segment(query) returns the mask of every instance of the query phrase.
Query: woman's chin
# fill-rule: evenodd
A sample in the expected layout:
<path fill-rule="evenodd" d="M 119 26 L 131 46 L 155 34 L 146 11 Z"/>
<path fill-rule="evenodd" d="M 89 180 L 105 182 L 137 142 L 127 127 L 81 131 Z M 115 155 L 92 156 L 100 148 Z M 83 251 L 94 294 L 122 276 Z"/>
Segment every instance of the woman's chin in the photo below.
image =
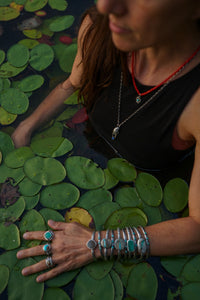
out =
<path fill-rule="evenodd" d="M 123 52 L 131 52 L 135 50 L 136 50 L 134 46 L 131 42 L 126 39 L 122 37 L 117 37 L 119 36 L 112 35 L 112 39 L 114 44 L 117 49 Z"/>

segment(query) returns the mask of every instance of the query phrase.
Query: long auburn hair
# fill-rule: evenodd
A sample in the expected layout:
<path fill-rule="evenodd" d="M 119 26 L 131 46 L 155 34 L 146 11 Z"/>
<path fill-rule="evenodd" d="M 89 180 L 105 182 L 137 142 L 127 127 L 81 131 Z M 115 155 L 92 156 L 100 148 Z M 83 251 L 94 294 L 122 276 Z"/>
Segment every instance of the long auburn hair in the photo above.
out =
<path fill-rule="evenodd" d="M 112 41 L 110 29 L 109 30 L 108 17 L 103 15 L 97 12 L 96 5 L 86 10 L 84 14 L 83 13 L 81 24 L 87 14 L 93 21 L 92 25 L 87 28 L 84 37 L 82 49 L 82 58 L 83 72 L 81 81 L 81 85 L 78 96 L 79 100 L 84 98 L 84 104 L 86 108 L 90 109 L 95 100 L 100 93 L 102 89 L 110 85 L 113 75 L 114 67 L 121 63 L 122 68 L 124 76 L 126 82 L 126 74 L 128 73 L 127 64 L 127 57 L 126 53 L 120 52 L 114 45 Z"/>

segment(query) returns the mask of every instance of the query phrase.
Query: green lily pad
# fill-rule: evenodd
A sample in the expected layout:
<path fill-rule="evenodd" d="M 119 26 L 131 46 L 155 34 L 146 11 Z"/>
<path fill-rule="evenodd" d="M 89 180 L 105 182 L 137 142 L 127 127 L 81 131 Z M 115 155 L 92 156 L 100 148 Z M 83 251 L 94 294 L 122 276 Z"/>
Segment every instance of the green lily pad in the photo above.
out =
<path fill-rule="evenodd" d="M 184 300 L 191 300 L 189 299 L 195 300 L 199 300 L 200 288 L 200 283 L 198 282 L 195 282 L 187 284 L 181 289 L 181 299 Z"/>
<path fill-rule="evenodd" d="M 161 204 L 162 200 L 163 194 L 161 186 L 159 182 L 155 177 L 150 174 L 143 172 L 144 173 L 140 173 L 137 178 L 135 184 L 137 191 L 140 197 L 147 205 L 152 206 L 158 206 Z"/>
<path fill-rule="evenodd" d="M 45 222 L 43 218 L 40 213 L 33 209 L 26 213 L 22 219 L 19 224 L 20 230 L 21 235 L 23 235 L 25 232 L 30 231 L 46 230 L 46 227 Z M 23 244 L 27 246 L 25 247 L 32 247 L 40 244 L 42 242 L 38 240 L 29 241 L 31 240 L 23 240 Z"/>
<path fill-rule="evenodd" d="M 9 269 L 8 267 L 4 265 L 0 265 L 0 283 L 1 281 L 0 290 L 0 294 L 4 291 L 8 283 L 9 277 Z"/>
<path fill-rule="evenodd" d="M 136 265 L 132 263 L 133 264 L 126 264 L 122 263 L 119 261 L 115 261 L 113 268 L 120 277 L 123 285 L 126 288 L 127 287 L 129 275 L 131 271 Z"/>
<path fill-rule="evenodd" d="M 0 222 L 11 222 L 13 223 L 21 216 L 25 209 L 25 201 L 23 197 L 20 197 L 14 204 L 10 205 L 6 208 L 0 208 Z"/>
<path fill-rule="evenodd" d="M 71 156 L 65 161 L 65 165 L 69 179 L 76 185 L 81 188 L 86 189 L 95 189 L 100 187 L 103 186 L 104 182 L 105 182 L 105 178 L 103 170 L 95 163 L 91 160 L 84 157 L 78 156 Z"/>
<path fill-rule="evenodd" d="M 19 184 L 20 181 L 23 180 L 23 179 L 25 175 L 23 169 L 24 168 L 12 169 L 7 167 L 5 163 L 2 163 L 0 166 L 0 183 L 4 183 L 8 177 L 14 179 L 15 183 L 15 185 Z"/>
<path fill-rule="evenodd" d="M 186 262 L 182 271 L 181 276 L 182 277 L 186 280 L 190 282 L 200 282 L 200 255 L 195 255 L 195 256 L 190 259 L 190 260 Z"/>
<path fill-rule="evenodd" d="M 64 101 L 64 103 L 70 105 L 74 105 L 78 104 L 78 96 L 79 90 L 76 91 Z"/>
<path fill-rule="evenodd" d="M 112 214 L 107 220 L 105 224 L 105 228 L 113 229 L 117 229 L 117 227 L 122 228 L 126 227 L 130 227 L 134 226 L 136 227 L 140 225 L 142 226 L 146 226 L 147 224 L 147 217 L 141 209 L 137 208 L 132 208 L 128 207 L 130 208 L 123 208 L 116 211 L 112 213 Z"/>
<path fill-rule="evenodd" d="M 49 45 L 45 44 L 39 44 L 32 49 L 30 53 L 30 60 L 29 60 L 31 67 L 38 71 L 41 71 L 45 69 L 49 66 L 50 66 L 54 59 L 54 53 L 52 49 Z"/>
<path fill-rule="evenodd" d="M 22 39 L 24 40 L 20 40 L 18 43 L 18 44 L 23 45 L 29 49 L 33 49 L 36 45 L 39 45 L 39 42 L 37 40 L 31 39 Z"/>
<path fill-rule="evenodd" d="M 74 300 L 94 300 L 92 299 L 98 300 L 102 300 L 102 295 L 103 295 L 105 299 L 114 300 L 114 293 L 115 291 L 112 279 L 111 279 L 110 275 L 106 275 L 103 279 L 97 280 L 91 277 L 86 270 L 87 269 L 83 269 L 80 274 L 79 274 L 75 283 L 73 292 L 74 296 Z"/>
<path fill-rule="evenodd" d="M 91 190 L 84 193 L 80 198 L 76 206 L 83 208 L 87 210 L 91 209 L 92 208 L 101 203 L 106 202 L 112 202 L 112 194 L 108 191 L 104 189 L 100 188 L 100 189 Z"/>
<path fill-rule="evenodd" d="M 1 231 L 0 240 L 0 248 L 2 248 L 6 250 L 10 250 L 18 248 L 20 245 L 20 237 L 18 228 L 15 224 L 11 224 L 9 225 L 6 223 L 0 223 L 0 233 Z"/>
<path fill-rule="evenodd" d="M 16 67 L 22 67 L 27 64 L 27 63 L 29 59 L 29 50 L 26 46 L 19 44 L 15 44 L 8 49 L 7 54 L 7 59 L 10 64 Z"/>
<path fill-rule="evenodd" d="M 26 112 L 29 106 L 29 100 L 27 96 L 24 93 L 17 89 L 12 88 L 8 88 L 10 89 L 4 90 L 1 94 L 0 101 L 3 108 L 8 112 L 14 114 L 22 114 Z"/>
<path fill-rule="evenodd" d="M 33 12 L 37 11 L 41 9 L 47 4 L 48 0 L 27 0 L 25 4 L 24 9 L 29 12 Z"/>
<path fill-rule="evenodd" d="M 124 159 L 120 158 L 113 158 L 109 160 L 107 166 L 110 172 L 118 179 L 123 182 L 129 182 L 134 181 L 137 175 L 137 174 L 136 170 L 134 166 Z"/>
<path fill-rule="evenodd" d="M 43 85 L 44 81 L 44 77 L 40 75 L 31 75 L 25 78 L 20 82 L 19 87 L 21 91 L 26 92 L 34 91 L 41 87 Z"/>
<path fill-rule="evenodd" d="M 45 282 L 48 287 L 61 287 L 66 285 L 72 281 L 77 275 L 79 273 L 80 269 L 75 269 L 77 270 L 68 271 L 61 274 L 49 280 L 48 280 Z"/>
<path fill-rule="evenodd" d="M 171 180 L 165 185 L 164 192 L 164 203 L 167 209 L 171 212 L 178 212 L 183 210 L 187 204 L 188 202 L 188 191 L 189 189 L 187 184 L 183 179 L 179 178 L 175 178 Z"/>
<path fill-rule="evenodd" d="M 16 119 L 17 118 L 17 114 L 12 114 L 8 112 L 2 107 L 0 107 L 0 124 L 5 125 L 9 125 L 13 123 Z"/>
<path fill-rule="evenodd" d="M 67 72 L 65 73 L 70 73 L 72 70 L 72 68 L 77 51 L 77 44 L 72 44 L 68 46 L 67 46 L 62 53 L 62 56 L 59 57 L 59 65 L 62 71 Z"/>
<path fill-rule="evenodd" d="M 23 29 L 23 34 L 27 37 L 33 39 L 38 39 L 42 38 L 42 33 L 37 29 L 25 29 L 24 31 Z"/>
<path fill-rule="evenodd" d="M 189 257 L 187 256 L 181 255 L 179 256 L 165 257 L 161 257 L 161 264 L 165 269 L 166 270 L 175 277 L 179 277 L 180 276 L 184 266 L 189 259 Z"/>
<path fill-rule="evenodd" d="M 102 260 L 94 262 L 86 266 L 86 269 L 89 275 L 93 278 L 97 280 L 99 280 L 105 277 L 111 270 L 113 266 L 113 261 L 100 261 Z"/>
<path fill-rule="evenodd" d="M 9 268 L 10 272 L 11 271 L 17 262 L 18 260 L 16 255 L 19 250 L 19 248 L 12 250 L 3 252 L 0 256 L 0 264 L 5 265 Z"/>
<path fill-rule="evenodd" d="M 1 78 L 3 82 L 3 90 L 9 88 L 11 85 L 11 81 L 7 78 Z"/>
<path fill-rule="evenodd" d="M 126 291 L 127 291 L 127 294 L 136 299 L 145 300 L 155 300 L 156 298 L 158 286 L 158 282 L 157 277 L 154 270 L 153 269 L 148 263 L 140 263 L 133 268 L 130 274 Z"/>
<path fill-rule="evenodd" d="M 37 275 L 39 274 L 34 274 L 27 276 L 29 277 L 24 277 L 21 273 L 22 269 L 26 267 L 36 263 L 36 261 L 31 258 L 27 258 L 29 259 L 20 260 L 16 265 L 11 272 L 9 281 L 8 286 L 8 299 L 11 300 L 17 300 L 15 299 L 25 300 L 29 299 L 30 300 L 42 299 L 43 294 L 44 290 L 44 283 L 37 284 L 36 279 Z"/>
<path fill-rule="evenodd" d="M 109 170 L 108 168 L 106 169 L 104 169 L 105 180 L 105 184 L 104 184 L 103 188 L 108 190 L 114 188 L 119 182 L 119 180 L 114 176 L 112 174 Z"/>
<path fill-rule="evenodd" d="M 13 8 L 9 7 L 0 7 L 0 21 L 7 21 L 17 18 L 20 14 L 21 13 L 17 10 Z"/>
<path fill-rule="evenodd" d="M 115 194 L 115 201 L 119 204 L 121 208 L 126 207 L 137 207 L 141 206 L 141 200 L 138 195 L 136 189 L 132 187 L 124 187 L 119 189 L 118 189 Z"/>
<path fill-rule="evenodd" d="M 5 158 L 7 154 L 13 150 L 14 150 L 14 145 L 12 140 L 10 136 L 7 134 L 1 131 L 0 132 L 0 149 L 2 153 L 3 157 L 3 159 Z"/>
<path fill-rule="evenodd" d="M 94 224 L 92 216 L 85 210 L 81 208 L 75 207 L 71 207 L 73 208 L 68 209 L 65 215 L 65 218 L 66 222 L 75 222 L 83 225 L 89 228 L 94 229 Z"/>
<path fill-rule="evenodd" d="M 40 194 L 36 194 L 38 195 L 30 196 L 23 196 L 25 201 L 25 208 L 26 210 L 30 210 L 34 208 L 38 203 L 40 198 Z"/>
<path fill-rule="evenodd" d="M 156 224 L 162 221 L 162 215 L 160 210 L 161 209 L 157 207 L 153 207 L 146 205 L 145 204 L 142 208 L 143 212 L 147 215 L 148 221 L 148 225 L 151 225 Z"/>
<path fill-rule="evenodd" d="M 48 3 L 52 9 L 55 9 L 61 11 L 65 11 L 67 9 L 68 5 L 67 1 L 65 0 L 48 0 Z"/>
<path fill-rule="evenodd" d="M 114 285 L 115 289 L 115 300 L 122 300 L 123 298 L 123 293 L 124 293 L 123 289 L 123 285 L 121 280 L 118 274 L 113 270 L 111 270 L 110 275 Z"/>
<path fill-rule="evenodd" d="M 29 147 L 20 147 L 22 148 L 15 149 L 9 153 L 8 154 L 5 158 L 5 162 L 8 167 L 12 168 L 16 168 L 23 167 L 24 164 L 27 159 L 34 157 L 34 153 L 32 151 Z"/>
<path fill-rule="evenodd" d="M 50 128 L 45 129 L 38 133 L 34 135 L 32 139 L 31 138 L 31 142 L 32 142 L 38 139 L 39 140 L 44 139 L 50 137 L 62 137 L 63 127 L 62 123 L 56 122 L 52 125 L 54 126 L 48 127 Z"/>
<path fill-rule="evenodd" d="M 0 67 L 0 77 L 3 78 L 7 78 L 14 77 L 21 73 L 23 71 L 24 71 L 27 66 L 28 65 L 26 65 L 22 67 L 15 67 L 8 62 L 3 63 Z"/>
<path fill-rule="evenodd" d="M 38 194 L 42 187 L 42 185 L 34 182 L 27 177 L 25 177 L 19 184 L 19 189 L 20 193 L 24 196 L 33 196 L 37 194 Z"/>
<path fill-rule="evenodd" d="M 0 64 L 2 64 L 4 62 L 5 58 L 5 52 L 4 51 L 0 49 Z"/>
<path fill-rule="evenodd" d="M 13 0 L 1 0 L 0 6 L 5 6 L 9 5 L 12 1 Z"/>
<path fill-rule="evenodd" d="M 49 28 L 51 31 L 55 32 L 59 32 L 67 29 L 72 26 L 72 25 L 74 22 L 74 17 L 71 15 L 68 15 L 64 16 L 60 16 L 56 18 L 50 23 Z"/>
<path fill-rule="evenodd" d="M 52 158 L 51 158 L 34 157 L 26 161 L 24 165 L 24 171 L 27 176 L 28 177 L 34 182 L 43 185 L 48 185 L 58 183 L 62 181 L 64 179 L 66 175 L 66 171 L 62 164 L 58 161 Z"/>
<path fill-rule="evenodd" d="M 60 210 L 72 207 L 78 200 L 79 199 L 80 193 L 78 189 L 73 184 L 64 182 L 59 184 L 55 184 L 51 186 L 49 186 L 42 190 L 40 199 L 40 203 L 45 207 L 56 209 Z"/>
<path fill-rule="evenodd" d="M 63 290 L 59 288 L 49 288 L 45 289 L 45 290 L 44 294 L 42 298 L 44 300 L 53 300 L 57 299 L 62 300 L 70 300 L 70 298 L 67 293 Z"/>
<path fill-rule="evenodd" d="M 61 114 L 57 117 L 56 121 L 60 121 L 59 122 L 67 120 L 73 117 L 75 114 L 80 108 L 77 106 L 75 107 L 69 107 Z"/>
<path fill-rule="evenodd" d="M 53 209 L 49 208 L 44 208 L 39 211 L 39 212 L 43 217 L 46 223 L 46 224 L 48 228 L 48 220 L 53 220 L 57 222 L 65 222 L 65 219 L 60 213 Z"/>
<path fill-rule="evenodd" d="M 36 141 L 36 139 L 31 142 L 31 148 L 35 154 L 45 157 L 54 157 L 61 156 L 67 153 L 73 149 L 73 146 L 71 142 L 67 139 L 63 137 L 46 137 L 48 138 L 38 139 Z"/>

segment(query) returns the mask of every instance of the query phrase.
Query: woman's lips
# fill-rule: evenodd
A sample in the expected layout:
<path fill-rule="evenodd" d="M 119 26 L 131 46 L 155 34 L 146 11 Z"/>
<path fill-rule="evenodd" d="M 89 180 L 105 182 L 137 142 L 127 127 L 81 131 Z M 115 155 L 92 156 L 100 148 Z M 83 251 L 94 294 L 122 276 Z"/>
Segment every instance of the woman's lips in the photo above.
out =
<path fill-rule="evenodd" d="M 121 27 L 110 21 L 109 24 L 110 30 L 115 33 L 120 34 L 130 33 L 132 31 L 126 28 L 122 27 Z"/>

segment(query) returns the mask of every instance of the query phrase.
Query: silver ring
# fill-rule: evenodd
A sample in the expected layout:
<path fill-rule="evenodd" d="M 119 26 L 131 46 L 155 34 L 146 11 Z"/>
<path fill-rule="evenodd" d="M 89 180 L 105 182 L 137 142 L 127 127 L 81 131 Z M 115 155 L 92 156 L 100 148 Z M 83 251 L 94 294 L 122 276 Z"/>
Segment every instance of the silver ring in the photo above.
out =
<path fill-rule="evenodd" d="M 44 234 L 44 236 L 45 240 L 50 241 L 54 238 L 54 232 L 50 230 L 48 232 L 47 230 Z"/>
<path fill-rule="evenodd" d="M 51 256 L 47 256 L 46 261 L 45 259 L 46 265 L 49 269 L 50 268 L 54 267 L 54 264 Z"/>
<path fill-rule="evenodd" d="M 51 244 L 48 243 L 43 246 L 44 253 L 48 256 L 51 254 L 51 250 L 52 250 Z"/>

